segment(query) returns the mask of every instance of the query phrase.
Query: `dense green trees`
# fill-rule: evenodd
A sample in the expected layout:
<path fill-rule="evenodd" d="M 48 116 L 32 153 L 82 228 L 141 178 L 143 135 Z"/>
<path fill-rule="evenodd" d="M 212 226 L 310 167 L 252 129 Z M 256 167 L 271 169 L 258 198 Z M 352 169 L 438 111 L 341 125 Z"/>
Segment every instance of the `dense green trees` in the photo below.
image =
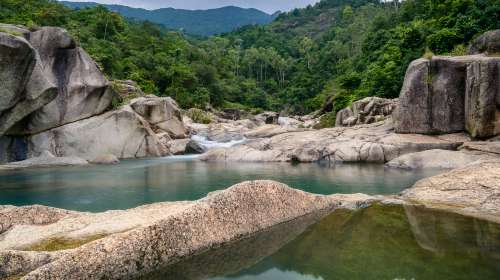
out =
<path fill-rule="evenodd" d="M 271 24 L 264 26 L 248 26 L 222 36 L 205 38 L 191 38 L 147 22 L 131 22 L 101 7 L 81 10 L 70 10 L 51 0 L 1 0 L 0 5 L 0 22 L 23 24 L 28 26 L 43 25 L 61 26 L 67 28 L 98 63 L 111 79 L 135 79 L 147 93 L 173 96 L 184 107 L 204 107 L 208 104 L 218 107 L 258 108 L 288 111 L 292 113 L 307 113 L 318 108 L 327 96 L 335 96 L 335 109 L 337 110 L 362 97 L 374 95 L 386 97 L 397 97 L 408 64 L 425 53 L 446 54 L 463 54 L 469 41 L 484 31 L 500 28 L 500 0 L 408 0 L 400 2 L 380 2 L 376 0 L 324 0 L 313 6 L 282 14 Z"/>

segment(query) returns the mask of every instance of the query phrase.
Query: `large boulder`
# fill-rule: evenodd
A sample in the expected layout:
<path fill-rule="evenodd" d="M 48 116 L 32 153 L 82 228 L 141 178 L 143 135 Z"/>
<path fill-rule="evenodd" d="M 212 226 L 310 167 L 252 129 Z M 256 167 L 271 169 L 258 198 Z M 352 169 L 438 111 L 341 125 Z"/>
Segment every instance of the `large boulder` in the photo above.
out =
<path fill-rule="evenodd" d="M 386 118 L 391 116 L 397 104 L 397 100 L 381 98 L 377 97 L 368 97 L 357 101 L 352 104 L 352 106 L 339 111 L 336 116 L 336 121 L 335 126 L 350 126 L 362 124 L 369 124 L 385 120 Z"/>
<path fill-rule="evenodd" d="M 179 107 L 173 99 L 169 97 L 163 97 L 149 96 L 147 97 L 143 97 L 132 100 L 131 105 L 134 111 L 144 118 L 152 127 L 167 132 L 173 139 L 187 138 L 188 132 L 183 123 L 181 113 Z"/>
<path fill-rule="evenodd" d="M 483 57 L 473 62 L 467 68 L 467 75 L 465 101 L 465 110 L 466 128 L 473 138 L 485 138 L 500 134 L 500 58 L 489 58 Z"/>
<path fill-rule="evenodd" d="M 168 154 L 168 149 L 159 140 L 156 134 L 150 127 L 148 122 L 139 115 L 129 106 L 125 106 L 119 110 L 110 112 L 84 120 L 65 125 L 54 129 L 31 136 L 28 140 L 28 156 L 36 156 L 46 149 L 58 157 L 78 156 L 90 161 L 104 154 L 114 155 L 119 158 L 131 158 L 153 156 L 162 156 Z"/>
<path fill-rule="evenodd" d="M 419 181 L 411 188 L 402 193 L 402 197 L 413 202 L 421 203 L 429 206 L 451 210 L 466 214 L 477 216 L 484 218 L 493 218 L 499 221 L 500 209 L 500 162 L 496 160 L 477 163 L 439 175 Z"/>
<path fill-rule="evenodd" d="M 470 44 L 468 52 L 470 54 L 476 54 L 483 53 L 492 54 L 496 54 L 500 52 L 500 29 L 497 30 L 489 31 L 483 34 L 476 39 Z"/>
<path fill-rule="evenodd" d="M 500 93 L 496 84 L 497 78 L 499 58 L 480 55 L 471 55 L 456 57 L 440 57 L 436 56 L 429 59 L 419 59 L 412 62 L 407 71 L 399 100 L 399 104 L 393 115 L 395 123 L 396 132 L 401 133 L 444 134 L 465 131 L 466 130 L 472 133 L 474 137 L 482 137 L 493 136 L 496 132 L 496 105 Z"/>
<path fill-rule="evenodd" d="M 29 42 L 38 53 L 40 58 L 43 75 L 51 83 L 57 86 L 58 91 L 57 98 L 29 116 L 24 127 L 16 133 L 31 134 L 57 127 L 103 113 L 111 104 L 113 93 L 110 89 L 110 85 L 96 64 L 84 50 L 78 47 L 75 42 L 64 29 L 52 27 L 43 27 L 27 35 Z"/>
<path fill-rule="evenodd" d="M 225 190 L 214 193 L 190 205 L 182 211 L 166 216 L 162 219 L 137 229 L 118 234 L 87 244 L 60 258 L 26 275 L 23 279 L 74 279 L 95 278 L 120 279 L 136 277 L 154 271 L 160 266 L 174 263 L 186 257 L 244 238 L 282 223 L 293 220 L 308 214 L 326 213 L 342 205 L 342 200 L 334 196 L 315 195 L 292 189 L 282 184 L 270 181 L 243 182 Z"/>
<path fill-rule="evenodd" d="M 0 79 L 2 83 L 0 90 L 0 136 L 4 134 L 12 127 L 31 113 L 49 103 L 56 97 L 57 93 L 56 86 L 46 79 L 42 70 L 42 64 L 40 58 L 37 53 L 24 38 L 5 33 L 0 32 Z M 16 27 L 14 30 L 20 29 Z"/>

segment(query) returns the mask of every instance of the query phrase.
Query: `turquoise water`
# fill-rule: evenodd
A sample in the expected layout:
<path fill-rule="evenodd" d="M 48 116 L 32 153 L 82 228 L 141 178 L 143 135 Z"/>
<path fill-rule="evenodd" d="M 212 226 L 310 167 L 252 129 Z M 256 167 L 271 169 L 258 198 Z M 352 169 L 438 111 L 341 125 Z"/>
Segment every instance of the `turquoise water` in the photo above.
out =
<path fill-rule="evenodd" d="M 416 207 L 388 206 L 376 205 L 359 211 L 339 211 L 322 218 L 310 217 L 279 226 L 250 238 L 200 255 L 166 267 L 139 279 L 146 280 L 174 279 L 183 280 L 205 279 L 216 280 L 283 280 L 392 279 L 487 280 L 500 279 L 500 225 L 459 215 Z"/>
<path fill-rule="evenodd" d="M 0 204 L 21 205 L 39 204 L 66 209 L 97 212 L 112 209 L 125 209 L 154 202 L 165 201 L 192 200 L 204 197 L 209 192 L 222 189 L 245 180 L 266 179 L 276 180 L 309 192 L 322 194 L 345 193 L 392 194 L 411 186 L 416 180 L 435 174 L 431 171 L 423 172 L 403 171 L 385 168 L 381 165 L 355 164 L 340 164 L 334 165 L 320 164 L 258 163 L 227 163 L 201 162 L 190 157 L 165 158 L 123 161 L 120 165 L 106 166 L 74 167 L 0 172 Z"/>

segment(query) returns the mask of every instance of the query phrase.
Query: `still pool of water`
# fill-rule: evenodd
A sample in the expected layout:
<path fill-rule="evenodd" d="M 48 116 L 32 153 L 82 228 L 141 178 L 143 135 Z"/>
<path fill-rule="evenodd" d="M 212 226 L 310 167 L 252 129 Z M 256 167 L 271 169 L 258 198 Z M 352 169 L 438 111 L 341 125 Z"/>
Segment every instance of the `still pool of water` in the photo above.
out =
<path fill-rule="evenodd" d="M 388 169 L 381 165 L 355 164 L 300 164 L 294 165 L 287 163 L 229 163 L 201 162 L 190 156 L 154 159 L 132 160 L 124 161 L 118 165 L 57 168 L 0 172 L 0 204 L 21 205 L 39 204 L 73 210 L 97 212 L 112 209 L 126 209 L 154 202 L 167 201 L 192 200 L 202 198 L 209 192 L 226 188 L 236 183 L 247 180 L 264 179 L 276 180 L 309 192 L 321 194 L 344 193 L 389 194 L 397 193 L 410 186 L 419 179 L 433 175 L 436 171 L 417 172 Z"/>
<path fill-rule="evenodd" d="M 277 226 L 250 238 L 199 255 L 170 266 L 160 268 L 154 273 L 139 279 L 146 280 L 174 279 L 181 280 L 208 279 L 213 280 L 287 280 L 386 279 L 390 280 L 397 279 L 481 280 L 500 279 L 500 225 L 455 214 L 417 207 L 388 206 L 376 205 L 355 212 L 344 210 L 322 217 L 305 217 L 295 221 Z"/>

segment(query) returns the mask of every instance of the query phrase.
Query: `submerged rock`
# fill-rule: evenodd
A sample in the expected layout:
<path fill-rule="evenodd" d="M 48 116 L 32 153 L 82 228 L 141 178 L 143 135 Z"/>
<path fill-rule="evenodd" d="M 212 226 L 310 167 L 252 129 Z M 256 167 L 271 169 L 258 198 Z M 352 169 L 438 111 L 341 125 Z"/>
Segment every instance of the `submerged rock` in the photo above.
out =
<path fill-rule="evenodd" d="M 112 234 L 57 256 L 52 255 L 48 263 L 30 272 L 34 266 L 31 262 L 22 273 L 28 273 L 23 279 L 77 279 L 93 278 L 122 279 L 146 274 L 190 256 L 248 237 L 277 225 L 311 214 L 327 213 L 339 207 L 358 208 L 376 199 L 370 196 L 360 195 L 321 196 L 302 192 L 273 181 L 254 181 L 239 184 L 225 190 L 209 194 L 206 198 L 194 202 L 162 203 L 124 211 L 110 211 L 98 214 L 78 213 L 60 220 L 52 221 L 43 226 L 15 226 L 5 233 L 0 241 L 0 247 L 4 249 L 22 248 L 31 244 L 52 238 L 81 238 L 98 233 Z"/>
<path fill-rule="evenodd" d="M 120 160 L 114 155 L 110 154 L 106 154 L 104 155 L 98 156 L 94 159 L 91 162 L 91 163 L 96 164 L 116 164 L 120 163 Z"/>
<path fill-rule="evenodd" d="M 440 208 L 449 209 L 460 213 L 489 218 L 500 221 L 500 161 L 495 160 L 480 162 L 436 176 L 419 181 L 411 188 L 401 193 L 404 199 Z"/>

